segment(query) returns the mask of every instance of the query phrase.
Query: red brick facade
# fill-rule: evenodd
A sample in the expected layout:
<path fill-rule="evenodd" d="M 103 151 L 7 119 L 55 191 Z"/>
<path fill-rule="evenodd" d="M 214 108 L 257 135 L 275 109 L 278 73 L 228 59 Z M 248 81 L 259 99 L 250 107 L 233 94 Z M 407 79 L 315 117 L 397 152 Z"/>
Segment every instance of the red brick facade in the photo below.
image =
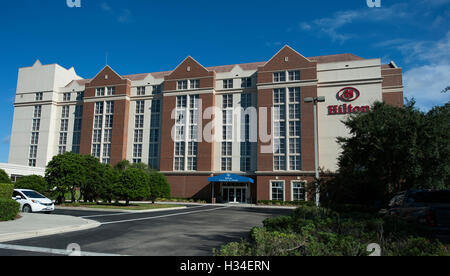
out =
<path fill-rule="evenodd" d="M 301 154 L 302 167 L 301 171 L 274 172 L 273 153 L 262 153 L 262 147 L 270 145 L 270 142 L 261 142 L 258 138 L 257 153 L 257 171 L 244 173 L 256 182 L 249 185 L 248 193 L 252 202 L 271 199 L 271 181 L 284 181 L 284 198 L 289 202 L 292 198 L 292 181 L 314 182 L 314 138 L 313 105 L 304 102 L 305 97 L 318 97 L 318 62 L 358 61 L 363 59 L 350 54 L 322 57 L 306 58 L 291 48 L 285 47 L 266 63 L 243 64 L 239 67 L 256 71 L 257 81 L 256 89 L 257 97 L 258 118 L 263 115 L 261 108 L 267 108 L 267 133 L 272 134 L 273 89 L 281 84 L 274 82 L 273 72 L 300 71 L 300 80 L 289 84 L 299 86 L 301 90 Z M 215 152 L 215 144 L 204 140 L 198 143 L 197 158 L 197 172 L 174 172 L 174 142 L 172 138 L 172 130 L 175 123 L 172 112 L 176 109 L 178 95 L 198 94 L 203 111 L 207 108 L 215 105 L 217 95 L 216 86 L 217 74 L 231 69 L 225 66 L 206 68 L 189 56 L 174 71 L 155 73 L 151 75 L 164 78 L 161 113 L 160 146 L 160 170 L 166 174 L 172 188 L 172 197 L 194 198 L 211 200 L 213 186 L 207 178 L 223 173 L 215 171 L 219 164 L 214 164 L 215 156 L 222 152 Z M 140 75 L 120 76 L 107 66 L 93 79 L 86 83 L 80 152 L 84 154 L 91 154 L 95 103 L 97 101 L 96 92 L 97 87 L 115 87 L 115 95 L 107 101 L 114 100 L 115 104 L 111 159 L 113 165 L 127 158 L 127 151 L 131 94 L 131 80 L 138 78 L 142 79 Z M 403 106 L 402 77 L 402 69 L 386 67 L 381 68 L 383 94 L 383 101 L 396 106 Z M 181 80 L 199 80 L 200 87 L 194 91 L 179 91 L 176 84 Z M 199 118 L 199 138 L 205 126 L 214 119 L 214 113 L 211 119 Z M 216 198 L 221 192 L 221 184 L 214 184 L 214 194 Z"/>

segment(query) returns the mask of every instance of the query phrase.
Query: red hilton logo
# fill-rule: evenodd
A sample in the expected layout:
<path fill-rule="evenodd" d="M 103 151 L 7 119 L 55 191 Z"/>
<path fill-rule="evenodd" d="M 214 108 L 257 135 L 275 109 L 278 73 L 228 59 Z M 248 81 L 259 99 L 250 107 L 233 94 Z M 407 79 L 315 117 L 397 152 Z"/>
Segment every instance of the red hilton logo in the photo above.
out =
<path fill-rule="evenodd" d="M 357 113 L 366 113 L 370 111 L 370 106 L 353 106 L 350 104 L 342 104 L 344 105 L 340 105 L 328 106 L 328 111 L 329 115 L 337 115 Z M 360 91 L 355 88 L 351 87 L 347 87 L 342 89 L 337 93 L 337 96 L 338 100 L 345 102 L 352 102 L 356 100 L 360 97 Z"/>

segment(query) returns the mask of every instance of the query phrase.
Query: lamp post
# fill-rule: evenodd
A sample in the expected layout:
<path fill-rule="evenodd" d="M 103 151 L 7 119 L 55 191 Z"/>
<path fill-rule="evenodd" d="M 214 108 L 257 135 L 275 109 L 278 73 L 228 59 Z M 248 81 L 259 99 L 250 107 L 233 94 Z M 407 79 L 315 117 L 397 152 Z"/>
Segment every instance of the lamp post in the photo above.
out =
<path fill-rule="evenodd" d="M 319 181 L 319 176 L 320 178 L 319 171 L 318 149 L 318 135 L 317 114 L 317 104 L 320 102 L 325 102 L 325 97 L 321 96 L 323 97 L 314 97 L 316 98 L 311 97 L 305 98 L 304 101 L 306 103 L 313 103 L 314 109 L 313 108 L 314 118 L 314 140 L 315 162 L 315 169 L 316 189 L 316 206 L 320 208 L 320 202 Z"/>

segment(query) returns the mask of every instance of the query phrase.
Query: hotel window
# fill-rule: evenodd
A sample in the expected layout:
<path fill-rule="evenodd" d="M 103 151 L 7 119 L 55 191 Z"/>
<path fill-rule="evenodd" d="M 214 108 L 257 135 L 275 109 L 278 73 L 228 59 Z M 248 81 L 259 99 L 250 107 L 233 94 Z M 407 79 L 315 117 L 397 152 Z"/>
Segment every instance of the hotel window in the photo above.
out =
<path fill-rule="evenodd" d="M 144 114 L 145 112 L 145 102 L 143 101 L 137 101 L 136 104 L 136 114 Z"/>
<path fill-rule="evenodd" d="M 223 80 L 223 88 L 226 89 L 232 89 L 233 87 L 233 79 L 226 79 L 228 80 Z"/>
<path fill-rule="evenodd" d="M 274 170 L 277 171 L 286 170 L 286 102 L 285 104 L 286 96 L 286 89 L 274 89 L 273 102 L 274 102 L 273 111 L 273 130 L 274 136 L 273 146 L 274 160 Z"/>
<path fill-rule="evenodd" d="M 36 159 L 30 159 L 29 162 L 29 166 L 32 167 L 36 167 Z"/>
<path fill-rule="evenodd" d="M 190 89 L 199 89 L 200 87 L 200 80 L 196 79 L 198 80 L 190 80 Z"/>
<path fill-rule="evenodd" d="M 289 170 L 294 171 L 299 171 L 302 169 L 301 152 L 301 120 L 300 88 L 289 88 L 289 138 L 289 157 L 288 155 L 289 163 Z"/>
<path fill-rule="evenodd" d="M 137 143 L 143 143 L 143 129 L 137 129 L 136 131 L 135 129 L 134 138 L 134 142 Z"/>
<path fill-rule="evenodd" d="M 183 170 L 193 171 L 197 170 L 197 149 L 199 106 L 199 95 L 192 95 L 188 96 L 177 96 L 177 106 L 176 113 L 177 115 L 175 125 L 175 152 L 174 169 L 177 171 L 185 171 Z"/>
<path fill-rule="evenodd" d="M 248 88 L 252 87 L 252 78 L 248 77 L 246 78 L 242 78 L 241 81 L 241 88 Z"/>
<path fill-rule="evenodd" d="M 68 121 L 68 119 L 62 119 L 61 122 L 60 131 L 65 132 L 69 131 L 68 130 L 69 119 Z"/>
<path fill-rule="evenodd" d="M 187 96 L 178 96 L 177 99 L 177 108 L 181 108 L 180 109 L 188 107 L 187 106 Z"/>
<path fill-rule="evenodd" d="M 95 114 L 103 114 L 104 104 L 103 102 L 96 102 L 95 107 Z"/>
<path fill-rule="evenodd" d="M 31 145 L 38 145 L 39 141 L 39 132 L 33 132 L 32 134 L 31 141 Z"/>
<path fill-rule="evenodd" d="M 112 129 L 113 127 L 113 115 L 106 115 L 105 118 L 105 129 Z"/>
<path fill-rule="evenodd" d="M 296 182 L 292 182 L 292 200 L 295 201 L 306 201 L 306 187 L 305 182 L 297 181 Z"/>
<path fill-rule="evenodd" d="M 275 181 L 271 183 L 271 200 L 276 201 L 284 201 L 284 182 L 280 181 Z"/>
<path fill-rule="evenodd" d="M 226 157 L 222 158 L 222 171 L 232 171 L 232 158 L 230 157 Z"/>
<path fill-rule="evenodd" d="M 107 95 L 110 96 L 115 95 L 115 91 L 117 89 L 114 87 L 107 87 Z"/>
<path fill-rule="evenodd" d="M 177 90 L 187 90 L 188 88 L 188 81 L 186 80 L 181 80 L 183 81 L 178 81 L 177 84 Z"/>
<path fill-rule="evenodd" d="M 70 106 L 63 106 L 62 109 L 62 113 L 61 118 L 69 118 Z"/>
<path fill-rule="evenodd" d="M 251 170 L 251 143 L 249 142 L 242 142 L 241 145 L 241 164 L 240 162 L 242 172 L 246 172 Z"/>
<path fill-rule="evenodd" d="M 162 85 L 155 85 L 152 87 L 153 93 L 154 95 L 159 94 L 162 92 Z"/>
<path fill-rule="evenodd" d="M 300 103 L 301 99 L 300 98 L 300 88 L 298 87 L 296 88 L 289 88 L 289 101 L 292 103 Z"/>
<path fill-rule="evenodd" d="M 32 131 L 39 131 L 40 129 L 40 119 L 33 119 L 33 122 Z"/>
<path fill-rule="evenodd" d="M 112 101 L 108 101 L 110 102 L 106 102 L 106 114 L 113 114 L 114 112 L 114 102 Z"/>
<path fill-rule="evenodd" d="M 274 83 L 275 82 L 285 82 L 286 80 L 286 72 L 277 72 L 273 74 Z"/>
<path fill-rule="evenodd" d="M 175 145 L 175 171 L 184 171 L 185 169 L 185 142 L 176 142 Z"/>
<path fill-rule="evenodd" d="M 135 118 L 135 128 L 140 129 L 144 127 L 144 115 L 136 115 Z"/>
<path fill-rule="evenodd" d="M 37 101 L 42 101 L 43 99 L 43 93 L 41 92 L 37 93 L 34 95 L 36 96 L 35 99 Z"/>
<path fill-rule="evenodd" d="M 34 146 L 30 146 L 30 153 L 29 158 L 32 159 L 36 159 L 37 157 L 37 146 L 33 145 Z"/>
<path fill-rule="evenodd" d="M 160 124 L 161 120 L 160 116 L 161 102 L 160 100 L 152 100 L 151 105 L 150 135 L 149 154 L 149 164 L 151 168 L 155 169 L 159 169 L 159 157 L 160 155 L 159 150 L 160 134 L 159 129 L 160 131 Z"/>
<path fill-rule="evenodd" d="M 233 95 L 229 94 L 231 95 L 223 95 L 223 108 L 233 108 Z"/>
<path fill-rule="evenodd" d="M 41 118 L 42 110 L 42 106 L 35 106 L 34 109 L 34 118 Z"/>
<path fill-rule="evenodd" d="M 197 169 L 197 156 L 198 146 L 197 142 L 189 142 L 188 147 L 188 170 L 191 171 L 196 171 Z"/>
<path fill-rule="evenodd" d="M 140 96 L 144 96 L 146 93 L 146 87 L 144 86 L 140 87 L 137 87 L 137 95 Z"/>
<path fill-rule="evenodd" d="M 110 164 L 111 158 L 111 144 L 105 144 L 103 148 L 103 154 L 102 163 L 105 164 Z"/>
<path fill-rule="evenodd" d="M 76 100 L 78 101 L 82 101 L 84 98 L 84 92 L 77 92 L 77 95 Z"/>
<path fill-rule="evenodd" d="M 248 93 L 243 93 L 245 94 L 241 94 L 241 107 L 244 108 L 244 109 L 252 106 L 252 94 Z"/>
<path fill-rule="evenodd" d="M 289 81 L 299 81 L 300 79 L 300 71 L 298 70 L 294 71 L 289 71 Z"/>
<path fill-rule="evenodd" d="M 142 144 L 135 144 L 133 148 L 133 157 L 136 158 L 142 158 Z"/>
<path fill-rule="evenodd" d="M 63 145 L 67 145 L 67 133 L 60 133 L 59 144 L 63 146 Z"/>
<path fill-rule="evenodd" d="M 105 96 L 105 88 L 97 88 L 96 91 L 96 96 L 100 97 L 101 96 Z"/>
<path fill-rule="evenodd" d="M 60 155 L 66 153 L 66 146 L 59 146 L 58 151 L 58 155 Z"/>
<path fill-rule="evenodd" d="M 95 158 L 100 158 L 101 146 L 100 144 L 93 144 L 92 149 L 92 156 L 97 157 Z"/>
<path fill-rule="evenodd" d="M 29 166 L 34 167 L 36 167 L 37 152 L 39 140 L 40 120 L 42 113 L 42 106 L 39 105 L 34 107 L 33 122 L 32 130 L 33 130 L 31 137 L 29 160 Z"/>
<path fill-rule="evenodd" d="M 112 143 L 112 129 L 106 129 L 104 132 L 104 138 L 103 142 L 106 143 Z"/>
<path fill-rule="evenodd" d="M 64 93 L 63 96 L 63 101 L 65 102 L 69 102 L 71 99 L 71 93 Z"/>
<path fill-rule="evenodd" d="M 136 104 L 136 112 L 135 121 L 135 133 L 133 149 L 133 163 L 141 163 L 142 161 L 143 139 L 144 125 L 144 121 L 145 105 L 145 101 L 137 101 Z"/>

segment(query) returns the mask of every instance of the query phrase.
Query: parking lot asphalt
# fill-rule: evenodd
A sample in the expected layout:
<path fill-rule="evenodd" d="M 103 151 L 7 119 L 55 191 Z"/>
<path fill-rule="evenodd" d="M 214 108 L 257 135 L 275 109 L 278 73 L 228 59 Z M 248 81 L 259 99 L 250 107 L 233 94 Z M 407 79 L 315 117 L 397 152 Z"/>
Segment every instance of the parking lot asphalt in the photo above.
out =
<path fill-rule="evenodd" d="M 290 214 L 292 210 L 281 209 L 251 208 L 228 206 L 188 206 L 187 209 L 138 214 L 128 213 L 123 213 L 119 211 L 103 212 L 97 211 L 57 210 L 55 214 L 81 217 L 100 222 L 102 225 L 98 228 L 82 231 L 11 242 L 0 245 L 0 256 L 32 256 L 53 255 L 51 250 L 65 250 L 69 244 L 78 244 L 82 252 L 88 252 L 102 254 L 129 255 L 134 256 L 212 256 L 212 248 L 219 248 L 224 244 L 246 238 L 252 227 L 261 226 L 264 219 L 271 217 Z M 30 250 L 2 249 L 6 246 L 26 247 Z"/>

